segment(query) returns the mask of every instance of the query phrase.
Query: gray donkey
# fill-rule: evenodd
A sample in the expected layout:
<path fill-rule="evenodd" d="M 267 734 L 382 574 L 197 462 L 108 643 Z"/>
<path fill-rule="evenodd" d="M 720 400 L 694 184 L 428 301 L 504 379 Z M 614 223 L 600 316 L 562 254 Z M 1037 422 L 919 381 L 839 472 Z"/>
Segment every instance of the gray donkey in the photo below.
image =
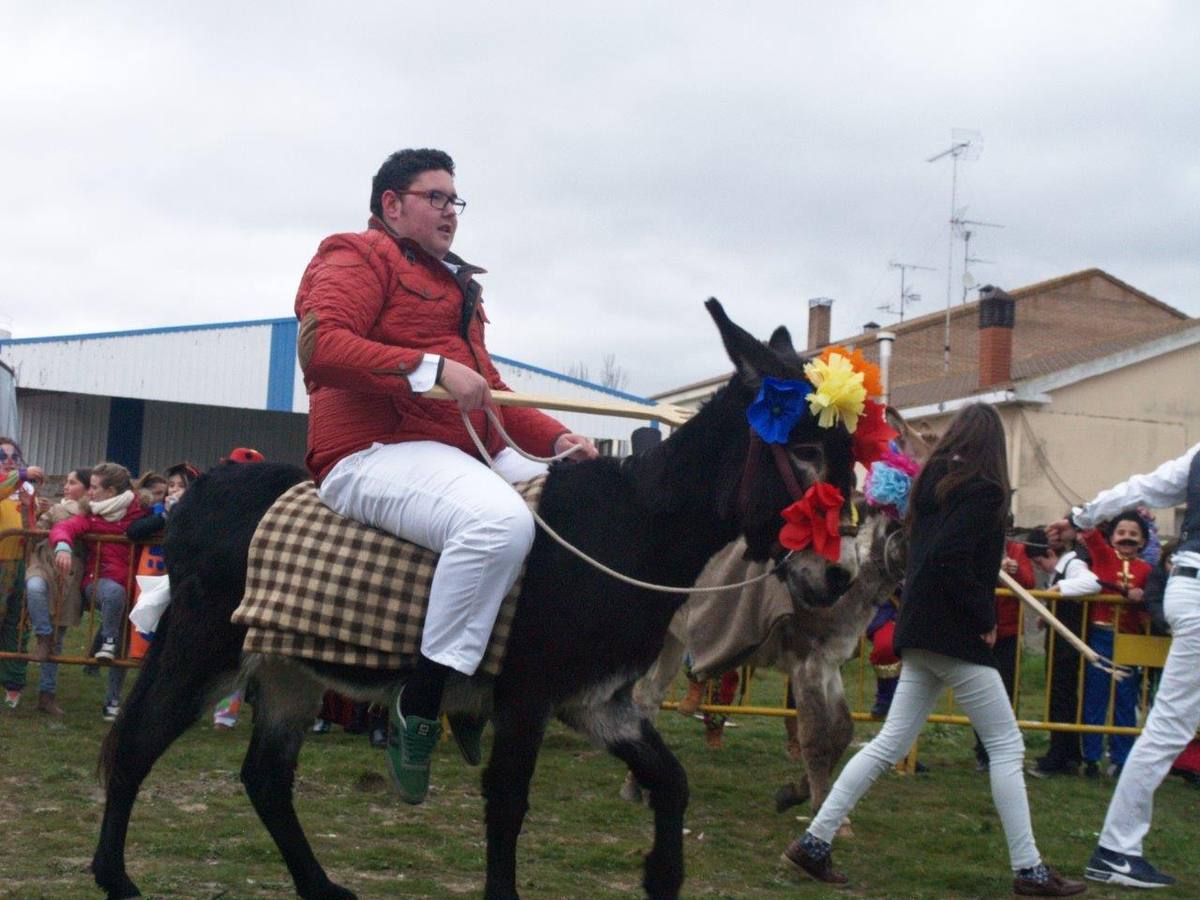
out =
<path fill-rule="evenodd" d="M 637 700 L 649 712 L 657 710 L 675 680 L 688 650 L 693 654 L 695 674 L 703 680 L 747 663 L 759 668 L 774 668 L 788 675 L 796 702 L 796 729 L 799 753 L 805 768 L 805 783 L 783 785 L 775 795 L 776 808 L 781 811 L 810 797 L 815 812 L 831 789 L 833 771 L 853 737 L 853 725 L 844 691 L 840 666 L 857 652 L 859 640 L 879 604 L 886 601 L 901 582 L 904 568 L 904 534 L 898 522 L 861 504 L 862 525 L 855 540 L 861 567 L 846 593 L 832 606 L 814 607 L 794 598 L 784 582 L 772 578 L 748 588 L 735 597 L 719 594 L 694 594 L 674 617 L 661 655 L 636 687 Z M 728 583 L 754 576 L 766 565 L 744 560 L 745 544 L 739 540 L 728 545 L 709 562 L 697 581 L 697 586 Z M 622 789 L 622 797 L 631 800 L 642 799 L 637 783 L 630 775 Z"/>

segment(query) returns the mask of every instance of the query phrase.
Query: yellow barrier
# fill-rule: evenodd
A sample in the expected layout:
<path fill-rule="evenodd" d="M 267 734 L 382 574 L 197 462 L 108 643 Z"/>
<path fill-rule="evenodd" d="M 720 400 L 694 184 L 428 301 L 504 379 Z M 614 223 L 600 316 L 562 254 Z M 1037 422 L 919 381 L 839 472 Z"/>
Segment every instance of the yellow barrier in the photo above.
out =
<path fill-rule="evenodd" d="M 1040 704 L 1042 715 L 1041 719 L 1021 717 L 1021 674 L 1026 640 L 1025 629 L 1025 606 L 1021 603 L 1018 614 L 1018 640 L 1012 705 L 1018 716 L 1018 724 L 1021 729 L 1086 734 L 1137 735 L 1141 733 L 1141 727 L 1125 727 L 1112 724 L 1116 682 L 1111 684 L 1104 724 L 1085 724 L 1082 720 L 1083 681 L 1086 661 L 1080 658 L 1077 685 L 1079 699 L 1074 723 L 1049 721 L 1049 697 L 1053 674 L 1054 642 L 1060 638 L 1048 628 L 1045 684 Z M 1171 638 L 1142 634 L 1118 633 L 1114 635 L 1113 661 L 1130 667 L 1159 668 L 1164 666 Z M 795 711 L 783 704 L 776 706 L 755 705 L 751 701 L 755 674 L 753 669 L 743 669 L 742 695 L 744 702 L 736 705 L 701 703 L 699 711 L 725 715 L 747 715 L 786 718 L 794 715 Z M 848 701 L 856 694 L 856 701 L 850 703 L 852 718 L 856 721 L 882 721 L 870 713 L 867 699 L 869 650 L 865 637 L 860 641 L 857 676 L 852 678 L 842 668 Z M 1138 604 L 1117 594 L 1098 594 L 1071 598 L 1069 602 L 1080 604 L 1085 641 L 1092 606 L 1097 603 L 1117 606 Z M 927 722 L 962 725 L 971 725 L 967 716 L 954 713 L 953 691 L 947 693 L 948 712 L 930 714 Z M 1059 602 L 1065 599 L 1055 591 L 1029 591 L 1034 596 L 1048 602 L 1051 612 L 1057 616 Z M 1149 704 L 1149 680 L 1143 677 L 1138 719 L 1142 721 Z M 1000 588 L 996 590 L 997 597 L 1015 597 L 1012 591 Z M 671 699 L 661 705 L 665 709 L 676 709 L 679 703 Z M 874 673 L 869 684 L 874 689 Z M 853 681 L 856 690 L 848 689 Z"/>

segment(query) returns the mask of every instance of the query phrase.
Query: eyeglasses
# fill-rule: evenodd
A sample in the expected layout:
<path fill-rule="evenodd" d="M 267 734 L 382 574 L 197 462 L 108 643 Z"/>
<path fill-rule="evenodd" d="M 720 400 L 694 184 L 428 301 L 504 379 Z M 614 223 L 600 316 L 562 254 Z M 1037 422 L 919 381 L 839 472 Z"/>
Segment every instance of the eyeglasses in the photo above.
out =
<path fill-rule="evenodd" d="M 2 449 L 0 449 L 0 464 L 8 463 L 9 462 L 18 463 L 22 461 L 21 454 L 17 451 L 15 449 L 11 455 L 6 452 Z"/>
<path fill-rule="evenodd" d="M 433 208 L 440 211 L 445 210 L 448 205 L 452 206 L 456 215 L 461 215 L 465 209 L 466 201 L 456 196 L 449 195 L 436 189 L 428 191 L 394 191 L 393 193 L 400 195 L 413 195 L 426 197 Z"/>

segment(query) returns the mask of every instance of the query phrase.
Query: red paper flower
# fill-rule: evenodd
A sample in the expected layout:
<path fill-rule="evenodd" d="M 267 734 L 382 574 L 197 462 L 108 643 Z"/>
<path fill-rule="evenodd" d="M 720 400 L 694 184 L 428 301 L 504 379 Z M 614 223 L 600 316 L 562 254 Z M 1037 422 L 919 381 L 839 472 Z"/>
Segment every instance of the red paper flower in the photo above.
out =
<path fill-rule="evenodd" d="M 784 547 L 791 550 L 802 550 L 811 545 L 816 552 L 832 562 L 840 560 L 840 515 L 844 497 L 839 489 L 827 482 L 818 482 L 808 489 L 801 500 L 795 502 L 782 511 L 786 524 L 781 528 L 779 540 Z"/>
<path fill-rule="evenodd" d="M 888 448 L 888 443 L 898 437 L 898 433 L 887 424 L 884 414 L 885 410 L 882 404 L 867 400 L 863 412 L 859 419 L 857 428 L 852 436 L 853 455 L 856 461 L 869 470 L 872 463 L 879 459 Z"/>

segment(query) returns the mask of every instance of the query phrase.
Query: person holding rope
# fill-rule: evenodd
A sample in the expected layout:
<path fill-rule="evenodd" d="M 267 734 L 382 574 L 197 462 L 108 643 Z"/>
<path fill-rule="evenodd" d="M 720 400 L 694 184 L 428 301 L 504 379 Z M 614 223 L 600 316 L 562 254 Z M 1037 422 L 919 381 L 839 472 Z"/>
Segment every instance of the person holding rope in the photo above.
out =
<path fill-rule="evenodd" d="M 944 689 L 950 686 L 989 753 L 992 794 L 1007 840 L 1016 894 L 1035 896 L 1068 896 L 1086 891 L 1084 882 L 1065 880 L 1044 863 L 1035 845 L 1023 775 L 1024 743 L 991 651 L 996 639 L 995 585 L 1005 548 L 1004 534 L 1010 499 L 1003 424 L 995 408 L 978 402 L 964 408 L 950 423 L 913 485 L 908 515 L 909 557 L 894 644 L 903 661 L 895 697 L 880 733 L 848 762 L 807 831 L 788 846 L 783 859 L 799 871 L 821 882 L 840 884 L 848 880 L 832 866 L 831 843 L 840 824 L 881 773 L 906 756 Z"/>
<path fill-rule="evenodd" d="M 394 699 L 388 755 L 394 779 L 405 802 L 422 803 L 428 788 L 430 757 L 440 732 L 438 717 L 444 684 L 451 670 L 473 675 L 482 658 L 502 599 L 515 582 L 534 538 L 534 523 L 526 504 L 509 484 L 536 478 L 547 470 L 510 449 L 484 415 L 492 390 L 507 390 L 484 345 L 486 316 L 475 276 L 484 272 L 450 252 L 465 203 L 455 190 L 453 159 L 441 150 L 407 149 L 391 154 L 373 178 L 367 231 L 327 237 L 304 273 L 294 308 L 299 321 L 298 353 L 310 400 L 307 463 L 325 503 L 337 512 L 441 553 L 432 582 L 418 663 Z M 506 407 L 496 413 L 519 446 L 542 457 L 573 451 L 579 459 L 598 455 L 591 441 L 537 410 Z M 459 722 L 453 730 L 465 755 L 477 762 L 480 724 Z M 462 422 L 460 411 L 468 413 L 497 469 L 484 465 Z M 421 395 L 438 383 L 455 402 L 424 399 Z"/>
<path fill-rule="evenodd" d="M 1131 506 L 1170 507 L 1187 500 L 1184 524 L 1163 598 L 1164 614 L 1173 636 L 1153 706 L 1120 774 L 1097 845 L 1085 869 L 1085 877 L 1096 881 L 1143 888 L 1158 888 L 1173 884 L 1175 879 L 1157 870 L 1144 856 L 1143 841 L 1150 828 L 1154 793 L 1170 770 L 1173 761 L 1195 735 L 1200 722 L 1200 452 L 1200 443 L 1175 459 L 1165 462 L 1152 472 L 1135 476 L 1103 492 L 1049 528 L 1054 531 L 1089 528 Z"/>

